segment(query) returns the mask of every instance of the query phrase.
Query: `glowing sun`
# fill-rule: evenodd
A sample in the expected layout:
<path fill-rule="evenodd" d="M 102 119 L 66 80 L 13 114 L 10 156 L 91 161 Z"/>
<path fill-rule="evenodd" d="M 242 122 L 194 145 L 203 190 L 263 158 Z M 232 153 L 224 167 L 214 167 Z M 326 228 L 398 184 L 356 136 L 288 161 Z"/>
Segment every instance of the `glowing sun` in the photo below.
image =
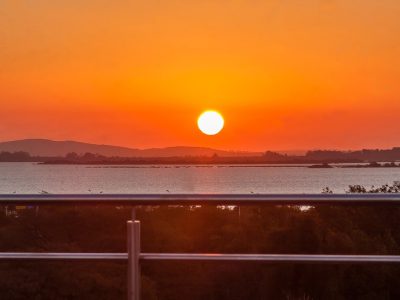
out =
<path fill-rule="evenodd" d="M 224 120 L 221 114 L 215 111 L 204 111 L 199 117 L 197 123 L 200 130 L 202 132 L 207 135 L 215 135 L 217 134 L 223 129 L 224 125 Z"/>

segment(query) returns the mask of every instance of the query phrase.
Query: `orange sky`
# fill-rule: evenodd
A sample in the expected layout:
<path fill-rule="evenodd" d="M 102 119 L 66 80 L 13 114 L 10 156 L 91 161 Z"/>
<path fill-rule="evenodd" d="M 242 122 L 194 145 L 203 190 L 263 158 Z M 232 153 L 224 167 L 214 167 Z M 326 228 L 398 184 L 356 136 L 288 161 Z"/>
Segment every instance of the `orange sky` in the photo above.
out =
<path fill-rule="evenodd" d="M 222 0 L 87 0 L 83 1 L 25 0 L 6 0 L 0 2 L 0 141 L 24 138 L 49 138 L 59 140 L 74 140 L 121 145 L 139 148 L 187 145 L 243 150 L 277 150 L 323 148 L 336 148 L 340 149 L 400 146 L 400 0 Z M 205 109 L 217 109 L 224 115 L 226 127 L 221 134 L 212 137 L 201 134 L 196 127 L 196 118 Z"/>

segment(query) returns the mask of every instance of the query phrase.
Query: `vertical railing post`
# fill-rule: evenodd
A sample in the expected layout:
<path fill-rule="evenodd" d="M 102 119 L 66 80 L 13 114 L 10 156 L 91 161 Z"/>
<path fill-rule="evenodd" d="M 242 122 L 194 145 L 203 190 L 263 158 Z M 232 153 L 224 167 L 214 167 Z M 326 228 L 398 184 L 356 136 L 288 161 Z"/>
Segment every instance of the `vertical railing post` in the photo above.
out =
<path fill-rule="evenodd" d="M 136 206 L 133 206 L 131 209 L 131 220 L 134 221 L 136 220 Z"/>
<path fill-rule="evenodd" d="M 140 221 L 128 221 L 127 225 L 128 257 L 128 300 L 140 300 L 140 283 L 141 279 L 139 259 L 140 257 Z"/>

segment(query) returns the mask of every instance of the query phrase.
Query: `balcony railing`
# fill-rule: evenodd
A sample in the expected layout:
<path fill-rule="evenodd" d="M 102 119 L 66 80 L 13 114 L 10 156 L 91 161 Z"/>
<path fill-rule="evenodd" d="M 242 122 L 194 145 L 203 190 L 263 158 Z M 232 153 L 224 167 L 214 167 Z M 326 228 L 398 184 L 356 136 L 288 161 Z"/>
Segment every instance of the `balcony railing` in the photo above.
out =
<path fill-rule="evenodd" d="M 234 262 L 247 261 L 256 261 L 272 263 L 317 263 L 322 264 L 331 263 L 344 264 L 373 263 L 400 263 L 400 255 L 312 255 L 252 254 L 180 253 L 141 253 L 140 236 L 140 221 L 136 220 L 135 207 L 144 206 L 177 205 L 181 206 L 190 205 L 229 205 L 233 206 L 248 205 L 304 205 L 308 206 L 321 205 L 357 205 L 366 206 L 370 205 L 381 206 L 400 205 L 400 194 L 305 194 L 278 194 L 274 195 L 268 194 L 146 194 L 121 195 L 107 194 L 94 195 L 90 194 L 78 195 L 43 194 L 35 195 L 0 195 L 0 205 L 79 205 L 96 204 L 119 206 L 132 206 L 132 220 L 127 221 L 127 253 L 56 253 L 0 252 L 0 260 L 122 260 L 127 261 L 128 269 L 128 300 L 140 300 L 140 262 L 145 260 L 204 261 L 230 261 Z"/>

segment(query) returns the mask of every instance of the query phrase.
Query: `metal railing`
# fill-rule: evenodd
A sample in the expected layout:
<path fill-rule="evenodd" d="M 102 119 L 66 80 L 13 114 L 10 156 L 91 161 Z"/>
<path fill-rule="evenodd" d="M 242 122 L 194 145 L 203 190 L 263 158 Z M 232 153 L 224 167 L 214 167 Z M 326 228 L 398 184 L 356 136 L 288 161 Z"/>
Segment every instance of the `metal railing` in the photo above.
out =
<path fill-rule="evenodd" d="M 133 207 L 132 214 L 132 220 L 127 222 L 127 253 L 56 253 L 0 252 L 0 260 L 122 260 L 127 261 L 128 269 L 128 300 L 140 300 L 140 262 L 149 260 L 200 261 L 254 261 L 272 263 L 315 263 L 324 264 L 329 263 L 348 264 L 371 263 L 400 263 L 400 255 L 339 255 L 253 254 L 181 253 L 141 253 L 140 236 L 140 221 L 135 220 L 135 206 L 186 205 L 230 205 L 234 206 L 247 205 L 305 205 L 309 206 L 320 205 L 358 205 L 367 206 L 372 205 L 377 206 L 400 205 L 400 194 L 291 194 L 212 194 L 164 194 L 124 195 L 106 194 L 94 195 L 90 194 L 78 195 L 56 195 L 50 194 L 28 195 L 14 195 L 0 195 L 0 205 L 86 205 L 96 204 L 120 206 L 121 205 Z"/>

